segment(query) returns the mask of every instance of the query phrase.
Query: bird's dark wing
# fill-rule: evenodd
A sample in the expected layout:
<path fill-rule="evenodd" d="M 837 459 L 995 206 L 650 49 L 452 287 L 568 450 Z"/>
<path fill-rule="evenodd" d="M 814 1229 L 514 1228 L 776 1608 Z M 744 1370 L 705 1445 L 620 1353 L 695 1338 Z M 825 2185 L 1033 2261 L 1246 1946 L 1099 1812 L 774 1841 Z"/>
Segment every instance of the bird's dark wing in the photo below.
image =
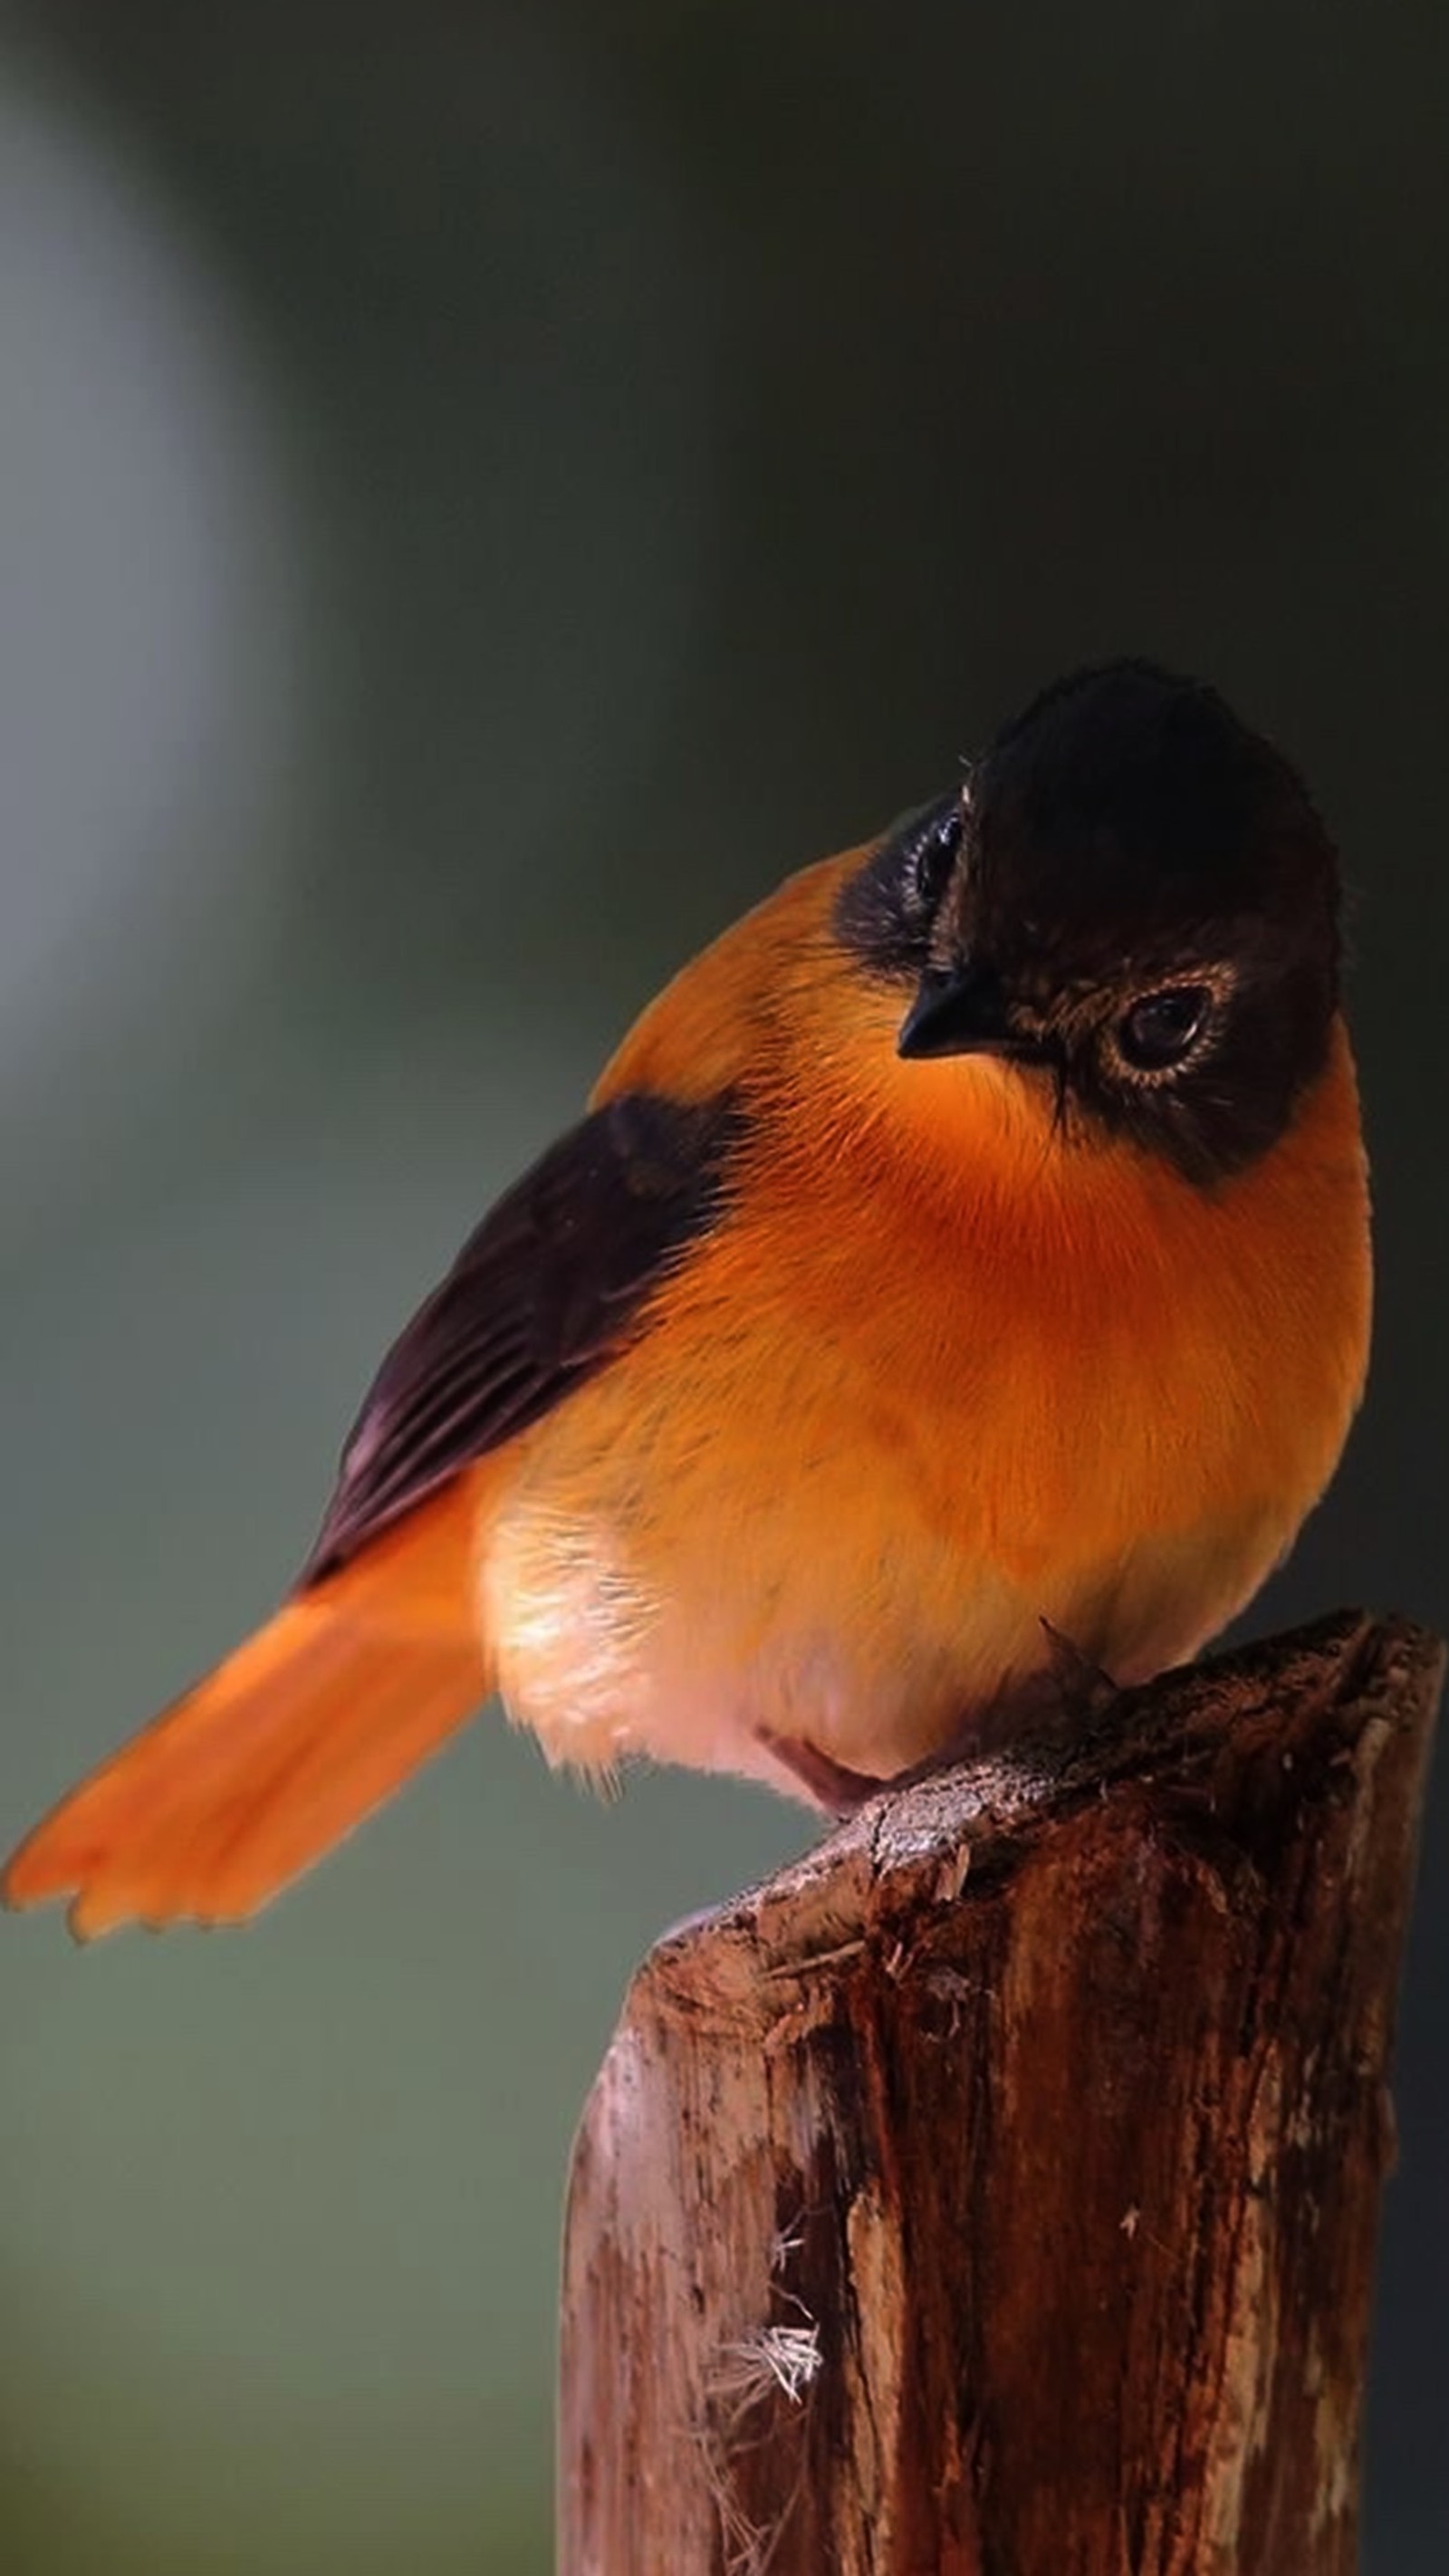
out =
<path fill-rule="evenodd" d="M 724 1163 L 740 1121 L 727 1099 L 693 1107 L 639 1091 L 609 1102 L 560 1139 L 494 1207 L 386 1356 L 347 1442 L 336 1488 L 301 1581 L 312 1584 L 333 1571 L 423 1495 L 545 1413 L 621 1348 L 637 1310 L 684 1244 L 711 1224 L 721 1203 Z"/>

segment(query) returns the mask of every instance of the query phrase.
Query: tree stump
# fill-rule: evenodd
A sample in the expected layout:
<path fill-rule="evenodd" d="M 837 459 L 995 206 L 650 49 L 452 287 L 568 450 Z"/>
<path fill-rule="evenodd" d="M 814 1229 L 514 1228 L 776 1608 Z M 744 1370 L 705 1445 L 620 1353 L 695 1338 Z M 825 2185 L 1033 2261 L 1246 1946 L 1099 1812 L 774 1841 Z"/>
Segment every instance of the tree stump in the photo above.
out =
<path fill-rule="evenodd" d="M 880 1797 L 770 1883 L 661 1940 L 636 1976 L 574 2151 L 564 2264 L 559 2576 L 1349 2576 L 1355 2565 L 1360 2418 L 1379 2190 L 1394 2153 L 1386 2072 L 1441 1648 L 1405 1623 L 1347 1615 L 1122 1694 L 1085 1734 L 1021 1744 Z"/>

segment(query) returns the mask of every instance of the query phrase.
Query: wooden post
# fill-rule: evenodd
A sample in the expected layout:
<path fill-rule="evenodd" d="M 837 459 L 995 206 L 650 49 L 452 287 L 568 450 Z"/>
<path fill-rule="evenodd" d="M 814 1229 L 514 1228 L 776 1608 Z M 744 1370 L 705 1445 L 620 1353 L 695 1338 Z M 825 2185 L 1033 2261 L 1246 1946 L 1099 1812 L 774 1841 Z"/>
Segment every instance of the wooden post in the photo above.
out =
<path fill-rule="evenodd" d="M 1355 2565 L 1360 2414 L 1379 2188 L 1393 2157 L 1386 2067 L 1441 1649 L 1407 1624 L 1348 1614 L 1121 1696 L 1083 1738 L 1017 1747 L 881 1798 L 772 1882 L 662 1940 L 637 1974 L 575 2147 L 564 2254 L 559 2576 L 1349 2576 Z"/>

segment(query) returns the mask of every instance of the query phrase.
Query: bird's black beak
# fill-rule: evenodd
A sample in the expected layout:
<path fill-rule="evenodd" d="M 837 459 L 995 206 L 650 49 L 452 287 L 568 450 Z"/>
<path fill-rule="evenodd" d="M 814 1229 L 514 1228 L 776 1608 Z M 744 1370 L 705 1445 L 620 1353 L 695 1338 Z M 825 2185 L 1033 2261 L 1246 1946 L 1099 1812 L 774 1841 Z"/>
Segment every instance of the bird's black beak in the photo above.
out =
<path fill-rule="evenodd" d="M 1046 1063 L 1049 1051 L 1038 1041 L 1013 1030 L 1007 1019 L 1005 995 L 999 978 L 991 968 L 970 961 L 950 971 L 927 969 L 897 1039 L 897 1052 L 905 1060 L 969 1053 L 990 1053 L 1020 1061 Z"/>

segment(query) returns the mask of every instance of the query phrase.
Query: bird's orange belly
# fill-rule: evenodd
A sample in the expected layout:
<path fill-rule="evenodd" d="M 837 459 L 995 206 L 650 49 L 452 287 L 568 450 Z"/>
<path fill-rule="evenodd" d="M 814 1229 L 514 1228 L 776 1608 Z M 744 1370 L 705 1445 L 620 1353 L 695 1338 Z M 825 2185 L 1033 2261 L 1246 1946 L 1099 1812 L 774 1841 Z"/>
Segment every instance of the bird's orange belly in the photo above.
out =
<path fill-rule="evenodd" d="M 588 1391 L 526 1448 L 484 1535 L 484 1613 L 505 1701 L 557 1761 L 604 1766 L 636 1754 L 780 1780 L 769 1737 L 805 1741 L 850 1770 L 887 1776 L 941 1749 L 990 1704 L 1048 1663 L 1044 1619 L 1120 1680 L 1139 1678 L 1193 1652 L 1255 1589 L 1290 1538 L 1322 1476 L 1310 1463 L 1278 1459 L 1272 1496 L 1264 1495 L 1229 1406 L 1179 1444 L 1134 1455 L 1131 1424 L 1142 1403 L 1142 1353 L 1124 1337 L 1118 1376 L 1110 1346 L 1034 1354 L 1032 1403 L 1025 1410 L 1001 1341 L 975 1377 L 964 1362 L 954 1407 L 923 1402 L 903 1347 L 898 1379 L 848 1340 L 802 1334 L 793 1348 L 775 1339 L 700 1344 L 691 1376 L 676 1345 L 656 1384 L 646 1364 Z"/>

